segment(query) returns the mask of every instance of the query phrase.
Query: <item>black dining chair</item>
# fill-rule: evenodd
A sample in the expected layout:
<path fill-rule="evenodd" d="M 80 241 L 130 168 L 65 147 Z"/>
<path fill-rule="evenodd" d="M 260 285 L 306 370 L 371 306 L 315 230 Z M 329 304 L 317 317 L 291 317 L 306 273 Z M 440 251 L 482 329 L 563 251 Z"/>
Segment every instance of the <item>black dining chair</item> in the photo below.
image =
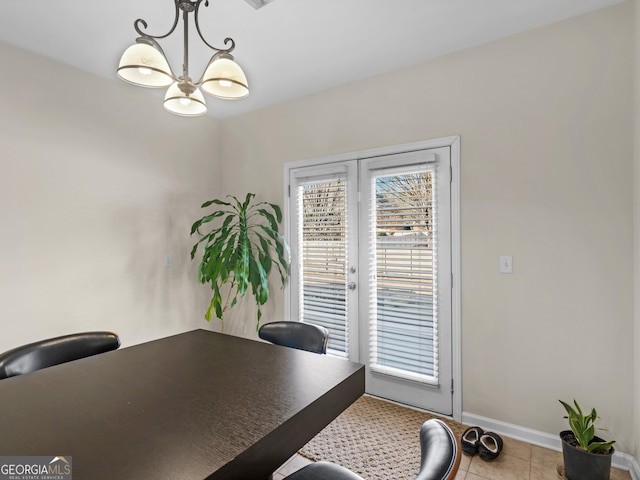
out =
<path fill-rule="evenodd" d="M 258 334 L 261 339 L 268 341 L 274 344 L 321 354 L 326 354 L 327 344 L 329 336 L 328 330 L 324 327 L 308 323 L 293 321 L 279 321 L 263 324 L 259 329 Z"/>
<path fill-rule="evenodd" d="M 421 459 L 420 469 L 414 480 L 453 480 L 459 468 L 461 457 L 461 448 L 460 441 L 446 424 L 438 419 L 430 419 L 423 424 L 420 431 Z M 288 476 L 283 480 L 364 480 L 359 476 L 345 468 L 329 462 L 322 461 L 310 464 Z"/>
<path fill-rule="evenodd" d="M 28 373 L 45 368 L 102 353 L 114 350 L 120 347 L 120 339 L 116 333 L 98 331 L 71 334 L 39 341 L 18 347 L 0 354 L 0 379 L 3 379 Z"/>

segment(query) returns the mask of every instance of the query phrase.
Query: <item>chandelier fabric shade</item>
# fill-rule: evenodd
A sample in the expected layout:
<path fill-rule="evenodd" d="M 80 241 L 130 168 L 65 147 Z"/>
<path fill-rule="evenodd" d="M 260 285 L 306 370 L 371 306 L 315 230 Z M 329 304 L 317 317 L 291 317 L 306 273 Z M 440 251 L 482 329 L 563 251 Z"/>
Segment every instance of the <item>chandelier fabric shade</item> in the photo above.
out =
<path fill-rule="evenodd" d="M 168 88 L 163 104 L 166 110 L 179 116 L 200 116 L 208 111 L 202 91 L 219 98 L 230 100 L 246 97 L 249 93 L 247 78 L 242 69 L 235 61 L 230 52 L 236 47 L 232 38 L 226 38 L 224 42 L 228 47 L 223 49 L 212 46 L 204 39 L 201 33 L 198 14 L 200 5 L 203 1 L 208 7 L 208 0 L 173 0 L 175 4 L 175 19 L 171 30 L 163 36 L 156 36 L 146 33 L 147 23 L 141 19 L 134 21 L 134 27 L 140 36 L 136 39 L 136 43 L 125 50 L 117 68 L 117 76 L 126 82 L 139 86 L 150 88 Z M 198 35 L 205 45 L 216 52 L 209 62 L 203 74 L 197 82 L 193 82 L 189 76 L 188 13 L 194 13 L 194 21 Z M 174 74 L 157 39 L 166 38 L 175 31 L 180 17 L 182 11 L 184 35 L 184 59 L 181 77 Z"/>

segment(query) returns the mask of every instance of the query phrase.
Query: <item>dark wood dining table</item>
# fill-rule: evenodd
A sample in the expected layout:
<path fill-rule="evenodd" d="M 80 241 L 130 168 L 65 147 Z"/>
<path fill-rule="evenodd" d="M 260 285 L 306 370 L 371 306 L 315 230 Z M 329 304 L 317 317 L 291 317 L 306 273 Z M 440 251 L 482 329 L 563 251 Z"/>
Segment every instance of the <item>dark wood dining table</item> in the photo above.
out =
<path fill-rule="evenodd" d="M 364 393 L 364 367 L 345 359 L 302 351 L 204 330 L 196 330 L 98 355 L 0 381 L 0 456 L 64 456 L 72 458 L 73 480 L 138 480 L 265 479 L 360 396 Z"/>

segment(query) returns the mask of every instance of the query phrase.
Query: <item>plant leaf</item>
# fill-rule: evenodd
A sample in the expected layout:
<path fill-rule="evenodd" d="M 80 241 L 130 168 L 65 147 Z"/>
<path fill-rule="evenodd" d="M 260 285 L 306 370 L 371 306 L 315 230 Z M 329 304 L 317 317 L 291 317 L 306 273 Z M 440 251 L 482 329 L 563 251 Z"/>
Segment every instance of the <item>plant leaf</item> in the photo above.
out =
<path fill-rule="evenodd" d="M 217 211 L 210 215 L 208 215 L 204 217 L 197 221 L 192 225 L 190 234 L 192 235 L 198 230 L 200 226 L 206 223 L 208 223 L 221 216 L 226 212 L 223 211 Z"/>
<path fill-rule="evenodd" d="M 255 194 L 253 193 L 247 193 L 244 203 L 242 204 L 242 208 L 245 212 L 247 210 L 249 205 L 251 201 L 255 196 Z"/>
<path fill-rule="evenodd" d="M 212 319 L 212 311 L 214 307 L 214 298 L 212 298 L 208 309 L 205 314 L 205 319 L 210 322 Z"/>
<path fill-rule="evenodd" d="M 269 212 L 265 209 L 258 209 L 258 212 L 265 218 L 266 218 L 272 230 L 277 231 L 278 229 L 276 220 L 274 216 Z"/>
<path fill-rule="evenodd" d="M 213 199 L 215 200 L 211 200 L 204 202 L 201 206 L 201 208 L 205 208 L 213 204 L 230 206 L 231 204 L 218 199 Z"/>
<path fill-rule="evenodd" d="M 616 442 L 614 441 L 610 441 L 608 442 L 594 442 L 590 443 L 586 449 L 586 451 L 590 452 L 594 452 L 596 450 L 601 450 L 605 452 L 608 452 Z"/>
<path fill-rule="evenodd" d="M 281 223 L 282 221 L 282 212 L 279 206 L 278 205 L 269 203 L 269 204 L 274 211 L 276 215 L 277 223 Z"/>

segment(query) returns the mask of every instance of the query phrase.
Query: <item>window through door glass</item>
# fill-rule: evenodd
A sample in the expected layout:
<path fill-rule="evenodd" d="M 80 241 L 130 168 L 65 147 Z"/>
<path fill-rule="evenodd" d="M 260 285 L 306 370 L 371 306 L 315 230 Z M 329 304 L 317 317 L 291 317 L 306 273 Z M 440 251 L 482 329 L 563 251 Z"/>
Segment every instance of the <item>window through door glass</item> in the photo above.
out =
<path fill-rule="evenodd" d="M 436 349 L 438 342 L 437 319 L 437 272 L 433 265 L 436 253 L 435 228 L 437 221 L 434 199 L 434 168 L 420 168 L 413 171 L 402 173 L 378 173 L 372 177 L 374 194 L 371 198 L 371 207 L 373 234 L 370 238 L 372 245 L 371 271 L 373 275 L 370 291 L 370 303 L 373 307 L 370 329 L 370 366 L 374 371 L 437 384 L 438 368 Z"/>
<path fill-rule="evenodd" d="M 297 211 L 298 253 L 299 264 L 298 268 L 299 316 L 302 321 L 323 326 L 329 330 L 328 350 L 335 354 L 348 356 L 348 348 L 346 322 L 347 314 L 347 293 L 345 280 L 347 249 L 346 183 L 344 178 L 324 180 L 312 180 L 302 181 L 296 188 Z"/>

